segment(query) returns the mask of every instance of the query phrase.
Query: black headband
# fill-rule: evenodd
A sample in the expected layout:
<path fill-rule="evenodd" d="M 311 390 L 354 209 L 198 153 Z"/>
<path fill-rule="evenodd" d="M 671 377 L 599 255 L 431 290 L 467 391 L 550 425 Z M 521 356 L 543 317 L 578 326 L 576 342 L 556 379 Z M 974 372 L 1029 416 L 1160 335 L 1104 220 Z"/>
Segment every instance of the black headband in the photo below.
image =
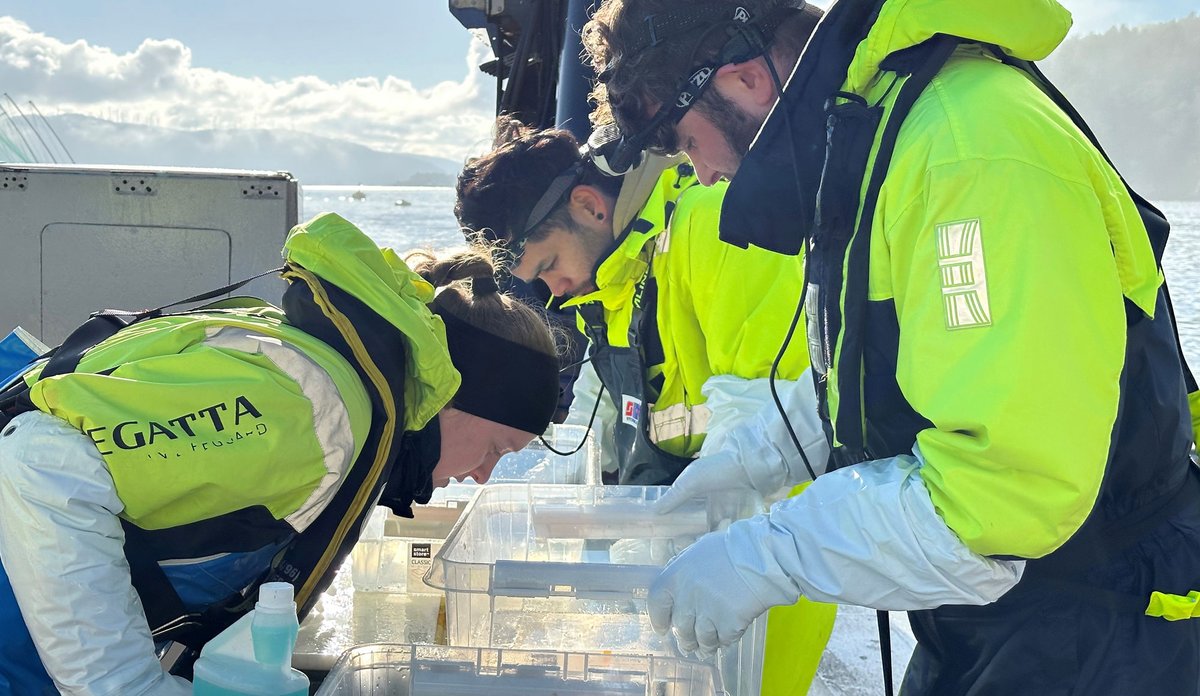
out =
<path fill-rule="evenodd" d="M 449 352 L 453 365 L 461 374 L 462 382 L 451 403 L 456 408 L 467 413 L 530 433 L 542 434 L 550 423 L 559 399 L 558 361 L 555 357 L 537 351 L 482 330 L 446 312 L 438 314 L 445 322 Z"/>

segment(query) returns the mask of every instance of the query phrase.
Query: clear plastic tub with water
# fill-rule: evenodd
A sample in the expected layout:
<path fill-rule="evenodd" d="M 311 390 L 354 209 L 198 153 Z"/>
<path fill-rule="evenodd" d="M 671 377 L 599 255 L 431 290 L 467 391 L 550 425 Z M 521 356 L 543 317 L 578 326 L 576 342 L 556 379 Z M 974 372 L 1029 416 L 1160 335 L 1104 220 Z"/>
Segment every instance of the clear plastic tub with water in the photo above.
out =
<path fill-rule="evenodd" d="M 645 601 L 649 587 L 667 561 L 704 534 L 762 510 L 761 501 L 751 493 L 729 492 L 691 501 L 668 514 L 658 514 L 652 506 L 666 488 L 612 486 L 602 487 L 511 485 L 485 486 L 469 505 L 437 554 L 425 582 L 446 592 L 446 634 L 449 645 L 679 656 L 673 645 L 652 630 Z M 737 644 L 719 655 L 715 664 L 727 691 L 734 696 L 758 694 L 766 618 L 758 620 Z"/>
<path fill-rule="evenodd" d="M 356 646 L 342 656 L 317 692 L 319 696 L 547 696 L 715 696 L 714 677 L 710 666 L 691 661 L 657 657 L 389 644 Z"/>
<path fill-rule="evenodd" d="M 457 482 L 436 490 L 428 504 L 414 506 L 414 519 L 399 518 L 385 508 L 378 507 L 369 519 L 352 554 L 353 583 L 356 591 L 417 594 L 433 592 L 422 581 L 442 543 L 467 504 L 481 486 L 472 482 Z M 562 452 L 574 451 L 583 441 L 583 446 L 570 455 L 554 454 L 537 438 L 525 449 L 500 457 L 489 482 L 525 482 L 593 485 L 599 483 L 600 467 L 597 447 L 587 427 L 579 425 L 551 425 L 543 436 L 552 447 Z"/>

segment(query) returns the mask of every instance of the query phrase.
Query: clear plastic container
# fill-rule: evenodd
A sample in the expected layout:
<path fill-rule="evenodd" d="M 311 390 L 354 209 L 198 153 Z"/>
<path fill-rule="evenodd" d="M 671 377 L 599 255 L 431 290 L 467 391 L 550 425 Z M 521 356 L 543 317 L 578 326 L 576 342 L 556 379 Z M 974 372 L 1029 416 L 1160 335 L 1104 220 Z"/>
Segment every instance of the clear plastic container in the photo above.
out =
<path fill-rule="evenodd" d="M 414 519 L 397 518 L 387 507 L 375 507 L 351 555 L 352 580 L 356 591 L 418 594 L 432 591 L 421 581 L 443 541 L 457 520 L 466 502 L 446 499 L 444 505 L 414 506 Z M 476 487 L 472 487 L 466 500 L 475 492 Z"/>
<path fill-rule="evenodd" d="M 667 514 L 658 514 L 651 506 L 666 489 L 661 487 L 507 485 L 485 486 L 469 505 L 445 542 L 424 581 L 446 592 L 447 641 L 449 645 L 678 656 L 674 646 L 653 631 L 646 610 L 647 590 L 667 561 L 702 535 L 762 510 L 761 500 L 751 493 L 731 492 L 689 502 Z M 716 665 L 726 690 L 734 696 L 758 694 L 766 620 L 759 619 L 737 644 L 717 656 Z"/>
<path fill-rule="evenodd" d="M 439 591 L 429 589 L 422 581 L 441 545 L 462 511 L 481 486 L 471 482 L 457 482 L 436 490 L 428 504 L 413 507 L 414 519 L 399 518 L 383 507 L 378 507 L 369 519 L 351 555 L 355 591 L 419 594 Z M 489 482 L 525 482 L 597 485 L 600 476 L 598 451 L 593 438 L 589 438 L 578 452 L 565 456 L 552 453 L 537 439 L 523 450 L 505 455 L 497 463 Z M 575 449 L 588 434 L 588 428 L 580 425 L 551 425 L 543 436 L 556 450 L 569 451 Z"/>
<path fill-rule="evenodd" d="M 560 455 L 550 451 L 539 438 L 534 440 L 522 450 L 505 455 L 498 461 L 489 479 L 489 483 L 510 483 L 523 482 L 547 484 L 573 484 L 596 485 L 600 483 L 600 465 L 599 450 L 594 435 L 589 437 L 589 429 L 583 425 L 551 424 L 542 437 L 556 450 L 567 452 L 574 450 L 587 438 L 582 447 L 575 453 L 568 455 Z"/>
<path fill-rule="evenodd" d="M 362 592 L 355 589 L 352 582 L 352 559 L 348 558 L 329 587 L 321 596 L 300 627 L 293 666 L 309 672 L 328 672 L 343 653 L 354 646 L 367 643 L 408 643 L 445 644 L 444 594 L 412 594 L 388 592 Z"/>
<path fill-rule="evenodd" d="M 343 655 L 317 691 L 318 696 L 545 696 L 715 696 L 712 667 L 697 662 L 658 657 L 588 654 L 390 644 L 356 646 Z"/>

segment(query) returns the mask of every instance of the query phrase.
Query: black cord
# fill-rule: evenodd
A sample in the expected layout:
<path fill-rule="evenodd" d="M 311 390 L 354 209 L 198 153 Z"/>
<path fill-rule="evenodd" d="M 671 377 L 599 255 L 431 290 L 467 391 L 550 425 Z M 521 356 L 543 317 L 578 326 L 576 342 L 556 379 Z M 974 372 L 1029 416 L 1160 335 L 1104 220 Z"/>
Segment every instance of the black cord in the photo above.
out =
<path fill-rule="evenodd" d="M 539 435 L 538 438 L 543 445 L 550 451 L 555 454 L 562 456 L 570 456 L 580 451 L 586 442 L 591 433 L 591 429 L 598 411 L 598 408 L 604 393 L 605 389 L 603 385 L 600 386 L 587 426 L 587 433 L 577 446 L 573 450 L 567 451 L 562 451 L 558 450 L 545 440 L 544 435 Z"/>
<path fill-rule="evenodd" d="M 772 397 L 789 435 L 811 479 L 815 480 L 817 476 L 795 432 L 777 391 L 776 380 L 779 365 L 793 337 L 801 315 L 804 310 L 808 287 L 808 264 L 806 258 L 800 296 L 785 338 L 772 364 L 768 382 Z M 764 53 L 763 57 L 776 87 L 781 103 L 776 106 L 781 109 L 788 126 L 789 139 L 792 151 L 792 159 L 793 169 L 799 196 L 802 188 L 796 156 L 795 134 L 786 105 L 782 104 L 783 86 L 769 53 Z M 800 247 L 803 251 L 806 243 L 802 238 Z"/>
<path fill-rule="evenodd" d="M 771 394 L 776 407 L 782 418 L 789 435 L 800 456 L 805 468 L 813 480 L 818 478 L 787 416 L 786 411 L 778 394 L 776 386 L 776 379 L 779 366 L 788 346 L 792 339 L 804 308 L 807 291 L 807 281 L 802 289 L 799 302 L 794 313 L 786 335 L 772 364 L 768 382 Z"/>
<path fill-rule="evenodd" d="M 579 367 L 586 363 L 590 362 L 593 358 L 589 354 L 589 356 L 580 360 L 562 367 L 559 369 L 559 373 L 565 372 L 574 368 Z"/>

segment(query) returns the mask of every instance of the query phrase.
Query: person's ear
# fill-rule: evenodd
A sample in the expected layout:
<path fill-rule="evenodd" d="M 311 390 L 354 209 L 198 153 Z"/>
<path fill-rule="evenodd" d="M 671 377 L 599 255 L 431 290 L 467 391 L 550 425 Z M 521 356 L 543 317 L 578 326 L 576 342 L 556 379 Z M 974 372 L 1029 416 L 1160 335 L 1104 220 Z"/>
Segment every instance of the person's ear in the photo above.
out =
<path fill-rule="evenodd" d="M 593 223 L 602 223 L 609 219 L 611 214 L 607 200 L 596 187 L 582 183 L 574 188 L 570 196 L 570 203 L 572 211 L 582 221 L 593 221 Z"/>
<path fill-rule="evenodd" d="M 713 86 L 720 89 L 721 94 L 747 112 L 756 113 L 765 108 L 769 109 L 774 103 L 777 97 L 774 81 L 762 56 L 744 62 L 721 66 L 714 77 L 715 82 Z"/>

